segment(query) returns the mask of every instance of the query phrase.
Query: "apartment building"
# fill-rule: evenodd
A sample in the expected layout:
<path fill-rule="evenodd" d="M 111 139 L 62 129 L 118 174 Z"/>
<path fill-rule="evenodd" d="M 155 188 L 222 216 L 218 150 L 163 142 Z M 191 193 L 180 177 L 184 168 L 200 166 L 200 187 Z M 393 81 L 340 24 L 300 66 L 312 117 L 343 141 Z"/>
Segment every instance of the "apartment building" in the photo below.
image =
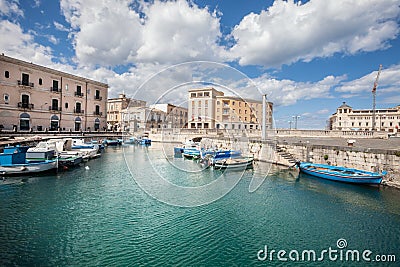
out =
<path fill-rule="evenodd" d="M 262 116 L 262 112 L 263 106 L 262 101 L 231 96 L 225 96 L 223 92 L 215 90 L 214 88 L 205 88 L 201 89 L 195 89 L 189 90 L 189 118 L 188 127 L 192 129 L 197 128 L 205 129 L 210 128 L 210 129 L 251 130 L 249 129 L 261 130 Z M 271 130 L 273 123 L 272 115 L 273 111 L 273 102 L 267 102 L 266 109 L 266 128 Z"/>
<path fill-rule="evenodd" d="M 170 104 L 154 104 L 149 106 L 150 108 L 163 111 L 166 115 L 165 122 L 165 128 L 187 128 L 188 118 L 188 109 L 186 108 Z"/>
<path fill-rule="evenodd" d="M 153 108 L 142 106 L 140 107 L 129 107 L 121 112 L 123 122 L 122 126 L 124 131 L 133 132 L 144 131 L 154 129 L 167 128 L 167 118 L 168 116 L 166 112 Z"/>
<path fill-rule="evenodd" d="M 396 133 L 399 131 L 400 123 L 400 105 L 393 108 L 379 109 L 375 109 L 375 125 L 374 130 L 372 126 L 373 110 L 371 109 L 361 109 L 357 110 L 346 104 L 346 102 L 342 102 L 344 103 L 336 109 L 338 110 L 329 118 L 329 123 L 328 128 L 332 130 L 352 130 L 369 131 L 373 130 L 378 131 L 385 131 L 391 133 Z"/>
<path fill-rule="evenodd" d="M 202 88 L 198 89 L 192 89 L 188 91 L 189 95 L 188 110 L 188 129 L 214 129 L 216 124 L 215 120 L 216 106 L 216 102 L 217 96 L 223 96 L 224 93 L 213 88 Z"/>
<path fill-rule="evenodd" d="M 0 128 L 6 130 L 24 131 L 33 130 L 37 131 L 54 130 L 68 130 L 77 131 L 102 130 L 106 128 L 106 104 L 108 93 L 108 85 L 103 83 L 27 62 L 0 54 Z"/>

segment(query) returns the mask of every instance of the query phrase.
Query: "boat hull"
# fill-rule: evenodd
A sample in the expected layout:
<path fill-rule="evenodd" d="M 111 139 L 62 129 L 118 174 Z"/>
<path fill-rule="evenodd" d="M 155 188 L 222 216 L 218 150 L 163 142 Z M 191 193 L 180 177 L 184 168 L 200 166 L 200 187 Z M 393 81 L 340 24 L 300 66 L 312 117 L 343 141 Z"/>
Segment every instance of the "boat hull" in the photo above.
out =
<path fill-rule="evenodd" d="M 58 164 L 56 160 L 48 160 L 50 161 L 42 162 L 37 162 L 25 164 L 18 164 L 7 166 L 0 166 L 0 175 L 6 176 L 13 175 L 27 175 L 33 173 L 37 173 L 49 171 L 57 168 L 57 164 Z"/>
<path fill-rule="evenodd" d="M 299 168 L 301 172 L 310 175 L 320 178 L 335 181 L 348 183 L 361 184 L 380 184 L 384 176 L 377 173 L 374 173 L 363 171 L 351 169 L 354 175 L 348 175 L 335 171 L 335 167 L 327 165 L 318 164 L 312 165 L 314 164 L 309 164 L 301 163 Z M 345 168 L 342 167 L 338 169 L 345 172 Z M 328 170 L 323 170 L 322 168 L 326 168 Z"/>
<path fill-rule="evenodd" d="M 223 169 L 236 170 L 240 169 L 241 170 L 254 167 L 253 166 L 253 158 L 249 159 L 245 159 L 240 158 L 236 159 L 231 159 L 216 161 L 213 166 L 214 166 L 214 169 Z"/>

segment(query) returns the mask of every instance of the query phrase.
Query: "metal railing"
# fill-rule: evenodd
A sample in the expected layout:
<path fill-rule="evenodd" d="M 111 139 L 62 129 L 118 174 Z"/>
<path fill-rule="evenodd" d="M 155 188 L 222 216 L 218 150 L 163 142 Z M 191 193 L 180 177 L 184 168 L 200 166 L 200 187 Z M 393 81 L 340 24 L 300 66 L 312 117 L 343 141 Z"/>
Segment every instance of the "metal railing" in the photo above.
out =
<path fill-rule="evenodd" d="M 80 114 L 84 114 L 84 110 L 74 108 L 74 113 Z"/>
<path fill-rule="evenodd" d="M 34 104 L 30 103 L 20 102 L 18 104 L 18 108 L 28 109 L 32 109 L 34 108 Z"/>
<path fill-rule="evenodd" d="M 18 85 L 23 86 L 25 86 L 34 87 L 34 83 L 30 82 L 25 82 L 20 80 L 16 81 L 18 82 Z"/>

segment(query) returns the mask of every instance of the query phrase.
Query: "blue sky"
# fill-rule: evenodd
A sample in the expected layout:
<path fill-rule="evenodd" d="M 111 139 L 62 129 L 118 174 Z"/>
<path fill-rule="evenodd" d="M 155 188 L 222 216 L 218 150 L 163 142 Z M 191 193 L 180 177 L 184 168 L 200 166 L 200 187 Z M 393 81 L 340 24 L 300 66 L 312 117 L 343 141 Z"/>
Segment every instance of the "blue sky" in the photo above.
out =
<path fill-rule="evenodd" d="M 126 94 L 149 102 L 164 101 L 185 105 L 188 88 L 200 86 L 190 81 L 199 80 L 247 98 L 261 98 L 261 94 L 267 93 L 275 108 L 274 117 L 277 128 L 287 128 L 293 115 L 299 115 L 298 128 L 311 129 L 323 129 L 329 117 L 344 100 L 355 109 L 366 109 L 372 106 L 371 90 L 380 64 L 384 65 L 377 92 L 377 108 L 393 107 L 400 104 L 400 42 L 399 38 L 400 0 L 358 0 L 264 1 L 258 0 L 240 1 L 186 0 L 168 1 L 56 0 L 0 0 L 0 51 L 6 55 L 71 73 L 109 83 L 109 97 L 115 97 L 123 90 Z"/>

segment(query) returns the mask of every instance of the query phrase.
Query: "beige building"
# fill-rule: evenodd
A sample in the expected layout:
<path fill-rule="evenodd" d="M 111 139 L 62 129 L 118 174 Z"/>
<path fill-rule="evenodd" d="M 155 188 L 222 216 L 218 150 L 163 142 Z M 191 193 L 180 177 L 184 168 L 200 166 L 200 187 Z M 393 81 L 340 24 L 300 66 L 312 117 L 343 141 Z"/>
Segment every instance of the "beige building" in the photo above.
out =
<path fill-rule="evenodd" d="M 189 90 L 188 115 L 188 129 L 214 129 L 216 124 L 215 121 L 216 106 L 216 102 L 217 96 L 223 96 L 224 93 L 213 88 L 202 88 L 198 89 L 193 89 Z"/>
<path fill-rule="evenodd" d="M 337 111 L 329 119 L 329 129 L 334 130 L 352 130 L 369 131 L 373 130 L 372 127 L 373 109 L 366 109 L 356 110 L 351 107 L 344 102 L 341 106 L 337 108 Z M 391 133 L 398 133 L 400 126 L 400 105 L 396 106 L 398 107 L 383 109 L 375 109 L 375 131 L 385 131 Z"/>
<path fill-rule="evenodd" d="M 142 107 L 146 106 L 146 101 L 127 98 L 125 94 L 123 92 L 121 95 L 120 93 L 118 98 L 112 98 L 108 99 L 107 104 L 107 120 L 108 128 L 111 129 L 118 130 L 122 129 L 123 120 L 122 116 L 122 112 L 128 108 L 129 107 Z"/>
<path fill-rule="evenodd" d="M 188 109 L 186 108 L 170 104 L 153 104 L 155 105 L 150 105 L 150 108 L 163 111 L 166 115 L 165 124 L 165 128 L 187 128 L 188 116 Z"/>
<path fill-rule="evenodd" d="M 0 57 L 0 128 L 7 130 L 71 130 L 75 131 L 98 130 L 102 130 L 106 128 L 106 104 L 108 93 L 108 85 L 106 84 L 52 69 L 6 56 L 3 53 Z"/>
<path fill-rule="evenodd" d="M 225 96 L 223 92 L 218 91 L 213 88 L 205 88 L 201 89 L 197 89 L 189 90 L 189 120 L 188 127 L 192 129 L 194 128 L 227 129 L 247 130 L 254 129 L 261 130 L 262 114 L 262 110 L 263 106 L 261 101 L 230 96 Z M 267 101 L 266 112 L 266 129 L 272 129 L 272 121 L 273 103 Z"/>

